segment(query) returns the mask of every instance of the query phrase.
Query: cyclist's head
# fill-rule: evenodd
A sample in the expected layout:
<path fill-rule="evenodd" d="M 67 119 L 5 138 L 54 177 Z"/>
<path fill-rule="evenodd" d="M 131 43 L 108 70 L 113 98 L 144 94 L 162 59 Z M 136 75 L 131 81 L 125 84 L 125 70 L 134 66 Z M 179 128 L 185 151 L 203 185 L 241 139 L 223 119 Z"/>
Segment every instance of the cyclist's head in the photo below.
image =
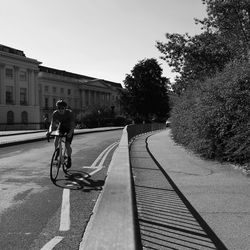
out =
<path fill-rule="evenodd" d="M 59 111 L 64 110 L 66 109 L 67 105 L 67 103 L 66 102 L 62 100 L 58 100 L 56 104 L 56 106 Z"/>

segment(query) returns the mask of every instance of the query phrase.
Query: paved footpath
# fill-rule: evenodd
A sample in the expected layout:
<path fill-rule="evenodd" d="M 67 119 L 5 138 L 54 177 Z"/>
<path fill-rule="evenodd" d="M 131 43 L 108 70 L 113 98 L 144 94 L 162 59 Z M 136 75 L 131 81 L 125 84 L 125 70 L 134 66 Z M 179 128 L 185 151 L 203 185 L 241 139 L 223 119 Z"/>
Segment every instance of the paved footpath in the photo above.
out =
<path fill-rule="evenodd" d="M 140 229 L 141 242 L 143 249 L 211 249 L 250 250 L 250 239 L 249 235 L 250 229 L 250 185 L 248 176 L 243 174 L 238 170 L 229 164 L 220 164 L 216 162 L 202 160 L 174 143 L 171 138 L 169 129 L 165 130 L 166 131 L 143 135 L 137 138 L 132 145 L 130 153 L 136 199 L 138 215 L 138 226 Z"/>

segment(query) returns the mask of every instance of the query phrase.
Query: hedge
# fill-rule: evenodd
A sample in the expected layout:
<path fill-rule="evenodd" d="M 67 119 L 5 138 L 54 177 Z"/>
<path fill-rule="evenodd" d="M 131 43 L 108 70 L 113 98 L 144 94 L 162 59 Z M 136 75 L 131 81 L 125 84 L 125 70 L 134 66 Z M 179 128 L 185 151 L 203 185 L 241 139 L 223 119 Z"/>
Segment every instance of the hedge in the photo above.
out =
<path fill-rule="evenodd" d="M 197 82 L 182 95 L 177 100 L 171 112 L 171 124 L 173 137 L 177 143 L 180 143 L 197 153 L 206 158 L 237 163 L 244 164 L 250 161 L 250 63 L 245 61 L 236 61 L 228 64 L 222 72 L 217 73 L 215 77 L 208 79 L 203 82 Z"/>

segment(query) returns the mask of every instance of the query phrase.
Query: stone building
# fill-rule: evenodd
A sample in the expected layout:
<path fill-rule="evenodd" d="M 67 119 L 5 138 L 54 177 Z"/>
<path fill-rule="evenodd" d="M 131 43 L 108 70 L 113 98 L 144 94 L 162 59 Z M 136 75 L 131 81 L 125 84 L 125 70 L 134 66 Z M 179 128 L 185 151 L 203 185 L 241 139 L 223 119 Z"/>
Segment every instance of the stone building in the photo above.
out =
<path fill-rule="evenodd" d="M 21 129 L 40 129 L 43 125 L 44 117 L 50 118 L 55 106 L 57 100 L 61 99 L 65 100 L 74 112 L 76 116 L 84 114 L 95 107 L 105 107 L 118 114 L 120 113 L 119 96 L 119 92 L 122 88 L 121 84 L 65 71 L 47 67 L 41 65 L 39 61 L 26 57 L 23 51 L 11 48 L 0 44 L 0 130 Z"/>

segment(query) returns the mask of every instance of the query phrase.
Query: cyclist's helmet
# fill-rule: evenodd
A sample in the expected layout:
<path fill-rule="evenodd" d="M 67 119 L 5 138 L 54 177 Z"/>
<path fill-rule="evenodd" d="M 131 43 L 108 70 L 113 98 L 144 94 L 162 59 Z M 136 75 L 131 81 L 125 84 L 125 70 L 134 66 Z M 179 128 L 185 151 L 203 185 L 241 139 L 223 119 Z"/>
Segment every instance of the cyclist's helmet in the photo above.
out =
<path fill-rule="evenodd" d="M 56 104 L 56 107 L 59 108 L 61 107 L 66 108 L 67 107 L 67 103 L 66 102 L 62 100 L 58 100 Z"/>

